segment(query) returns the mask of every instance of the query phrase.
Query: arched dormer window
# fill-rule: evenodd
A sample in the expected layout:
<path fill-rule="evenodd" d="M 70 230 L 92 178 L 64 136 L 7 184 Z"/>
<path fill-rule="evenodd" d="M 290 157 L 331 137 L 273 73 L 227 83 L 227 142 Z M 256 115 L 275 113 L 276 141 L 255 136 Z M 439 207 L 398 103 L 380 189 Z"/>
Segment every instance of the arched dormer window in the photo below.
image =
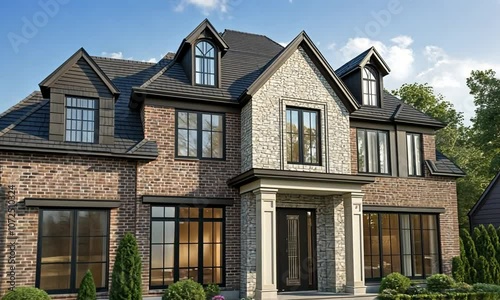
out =
<path fill-rule="evenodd" d="M 378 93 L 377 74 L 375 70 L 369 66 L 363 67 L 363 94 L 362 103 L 363 105 L 378 106 Z"/>
<path fill-rule="evenodd" d="M 216 74 L 217 70 L 216 65 L 216 49 L 210 42 L 202 40 L 196 44 L 195 55 L 195 83 L 199 85 L 216 86 Z"/>

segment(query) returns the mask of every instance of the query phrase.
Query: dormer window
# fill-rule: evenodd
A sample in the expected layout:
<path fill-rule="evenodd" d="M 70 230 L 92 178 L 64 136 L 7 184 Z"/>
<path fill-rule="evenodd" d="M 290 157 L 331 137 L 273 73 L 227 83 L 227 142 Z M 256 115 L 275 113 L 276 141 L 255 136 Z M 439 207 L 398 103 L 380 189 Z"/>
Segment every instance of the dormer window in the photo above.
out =
<path fill-rule="evenodd" d="M 216 79 L 216 51 L 214 46 L 210 42 L 206 41 L 201 41 L 196 44 L 195 55 L 195 83 L 198 85 L 215 86 L 216 84 L 215 77 Z"/>
<path fill-rule="evenodd" d="M 363 67 L 363 91 L 362 104 L 372 106 L 378 106 L 378 94 L 377 77 L 375 69 L 369 66 Z"/>

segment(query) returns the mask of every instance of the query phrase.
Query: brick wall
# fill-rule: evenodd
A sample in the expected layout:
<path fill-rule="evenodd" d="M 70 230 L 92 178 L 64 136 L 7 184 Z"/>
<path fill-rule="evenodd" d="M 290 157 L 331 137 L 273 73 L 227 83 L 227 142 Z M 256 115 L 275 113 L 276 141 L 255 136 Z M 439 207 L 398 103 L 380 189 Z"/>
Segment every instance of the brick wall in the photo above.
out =
<path fill-rule="evenodd" d="M 47 155 L 12 153 L 2 152 L 0 156 L 1 185 L 0 190 L 1 212 L 0 245 L 2 253 L 0 260 L 0 294 L 5 293 L 8 287 L 8 274 L 7 270 L 11 265 L 7 263 L 6 238 L 7 231 L 6 220 L 6 204 L 5 193 L 9 185 L 14 185 L 17 192 L 15 197 L 17 204 L 16 226 L 15 230 L 17 237 L 16 270 L 16 286 L 35 286 L 38 231 L 38 208 L 27 208 L 22 201 L 26 198 L 117 200 L 121 202 L 120 208 L 111 210 L 110 218 L 110 242 L 109 269 L 110 275 L 119 239 L 127 231 L 134 232 L 135 222 L 134 218 L 135 184 L 135 163 L 123 160 L 109 159 L 70 155 Z M 74 298 L 74 295 L 61 295 L 57 298 Z"/>
<path fill-rule="evenodd" d="M 426 168 L 424 177 L 412 177 L 402 178 L 385 176 L 383 177 L 377 177 L 375 183 L 367 185 L 363 188 L 365 195 L 363 201 L 364 205 L 394 206 L 411 207 L 422 207 L 445 208 L 445 213 L 440 215 L 441 246 L 441 250 L 443 261 L 443 271 L 451 274 L 451 261 L 452 257 L 459 255 L 459 234 L 456 183 L 455 178 L 431 176 Z M 424 159 L 435 160 L 435 136 L 423 134 L 423 147 Z M 352 159 L 351 163 L 353 173 L 357 173 L 357 159 L 356 128 L 351 128 L 351 155 Z"/>
<path fill-rule="evenodd" d="M 239 174 L 240 170 L 240 119 L 239 114 L 226 113 L 226 161 L 217 161 L 185 159 L 175 159 L 175 109 L 171 107 L 145 105 L 143 110 L 145 138 L 157 141 L 159 154 L 158 159 L 152 162 L 138 164 L 137 172 L 138 182 L 137 194 L 138 242 L 144 257 L 149 257 L 149 239 L 150 205 L 141 204 L 142 195 L 183 196 L 217 198 L 234 198 L 235 204 L 226 208 L 226 290 L 238 290 L 240 286 L 240 199 L 238 190 L 227 186 L 227 180 Z M 149 274 L 149 261 L 143 264 L 143 278 Z M 144 279 L 143 287 L 147 290 L 149 282 Z"/>

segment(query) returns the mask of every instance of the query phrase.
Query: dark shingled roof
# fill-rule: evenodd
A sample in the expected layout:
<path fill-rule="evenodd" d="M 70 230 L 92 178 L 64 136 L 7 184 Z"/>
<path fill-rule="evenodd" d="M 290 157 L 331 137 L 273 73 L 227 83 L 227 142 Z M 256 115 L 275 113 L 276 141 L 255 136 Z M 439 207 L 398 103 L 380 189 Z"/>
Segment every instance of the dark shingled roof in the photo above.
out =
<path fill-rule="evenodd" d="M 44 151 L 91 152 L 97 155 L 103 155 L 112 154 L 117 156 L 153 159 L 158 155 L 157 147 L 155 141 L 144 141 L 140 112 L 129 110 L 128 105 L 132 86 L 140 85 L 158 71 L 162 64 L 149 63 L 98 57 L 92 57 L 99 66 L 119 89 L 121 93 L 115 105 L 115 143 L 112 145 L 60 142 L 49 140 L 49 101 L 42 98 L 41 92 L 34 92 L 25 99 L 12 107 L 0 116 L 0 148 L 17 147 L 22 147 L 27 150 L 38 151 Z M 134 149 L 135 145 L 142 143 L 141 147 Z"/>
<path fill-rule="evenodd" d="M 446 125 L 435 119 L 407 104 L 398 98 L 386 91 L 384 91 L 383 96 L 384 96 L 381 107 L 367 106 L 366 105 L 362 106 L 356 111 L 351 114 L 351 118 L 356 119 L 383 121 L 396 121 L 401 123 L 418 124 L 425 125 L 437 128 L 441 128 Z"/>
<path fill-rule="evenodd" d="M 436 161 L 426 160 L 426 164 L 428 167 L 432 175 L 441 176 L 463 177 L 467 174 L 442 153 L 436 150 Z"/>
<path fill-rule="evenodd" d="M 186 93 L 198 95 L 213 96 L 220 97 L 229 101 L 237 101 L 239 96 L 251 85 L 266 68 L 272 59 L 278 55 L 284 48 L 264 35 L 260 35 L 240 32 L 231 30 L 225 30 L 222 34 L 223 38 L 230 47 L 221 60 L 221 88 L 207 87 L 192 85 L 183 68 L 180 62 L 172 62 L 158 73 L 153 80 L 147 82 L 140 87 L 158 91 L 177 93 Z"/>
<path fill-rule="evenodd" d="M 340 67 L 334 72 L 338 75 L 337 76 L 341 77 L 352 71 L 353 69 L 357 68 L 369 52 L 370 52 L 371 48 L 369 48 L 357 56 Z"/>

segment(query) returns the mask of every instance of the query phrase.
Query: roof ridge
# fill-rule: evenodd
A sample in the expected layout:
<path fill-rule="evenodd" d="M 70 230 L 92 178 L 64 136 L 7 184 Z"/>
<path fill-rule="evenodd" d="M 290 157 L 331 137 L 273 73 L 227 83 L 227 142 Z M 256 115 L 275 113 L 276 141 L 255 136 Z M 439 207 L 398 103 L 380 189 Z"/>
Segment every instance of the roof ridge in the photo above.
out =
<path fill-rule="evenodd" d="M 17 107 L 21 104 L 28 101 L 33 97 L 37 95 L 40 95 L 41 97 L 41 92 L 35 90 L 29 95 L 15 104 L 2 113 L 0 115 L 0 119 L 7 115 L 9 113 L 13 111 L 15 107 Z"/>
<path fill-rule="evenodd" d="M 153 62 L 151 62 L 135 60 L 127 59 L 123 59 L 115 58 L 100 56 L 90 56 L 94 59 L 99 59 L 103 60 L 116 61 L 129 62 L 142 64 L 153 65 L 154 65 L 160 62 L 151 63 Z"/>
<path fill-rule="evenodd" d="M 223 31 L 222 36 L 227 32 L 225 31 L 230 31 L 242 34 L 258 36 L 260 36 L 265 38 L 282 48 L 286 48 L 280 44 L 266 35 L 262 34 L 253 33 L 236 30 L 230 29 L 224 29 L 224 33 Z"/>
<path fill-rule="evenodd" d="M 24 115 L 22 116 L 10 125 L 2 130 L 1 132 L 0 130 L 0 137 L 4 135 L 14 128 L 27 118 L 44 106 L 50 101 L 47 99 L 43 99 L 38 105 L 34 107 L 28 112 Z"/>

